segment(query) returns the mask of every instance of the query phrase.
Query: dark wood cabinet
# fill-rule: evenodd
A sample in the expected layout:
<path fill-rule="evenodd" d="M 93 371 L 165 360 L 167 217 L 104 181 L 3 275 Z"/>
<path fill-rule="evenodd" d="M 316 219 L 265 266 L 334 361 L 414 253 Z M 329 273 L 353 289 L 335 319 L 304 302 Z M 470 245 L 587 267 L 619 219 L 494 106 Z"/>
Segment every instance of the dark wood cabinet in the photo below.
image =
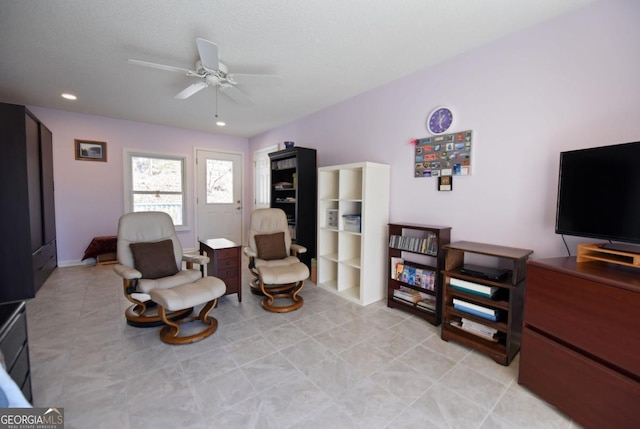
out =
<path fill-rule="evenodd" d="M 0 302 L 18 301 L 32 298 L 57 265 L 53 172 L 52 133 L 30 112 L 23 106 L 0 103 L 0 142 L 4 153 L 0 160 L 0 200 L 4 209 L 0 224 L 2 264 L 0 266 Z"/>
<path fill-rule="evenodd" d="M 443 246 L 446 250 L 444 278 L 443 317 L 441 338 L 447 341 L 452 340 L 486 354 L 501 365 L 509 365 L 521 347 L 523 310 L 526 281 L 526 263 L 533 250 L 480 243 L 462 241 Z M 461 271 L 465 264 L 479 265 L 506 270 L 504 276 L 497 279 L 484 278 Z M 484 297 L 453 286 L 463 284 L 461 281 L 485 288 L 494 288 L 495 292 L 492 297 Z M 483 329 L 489 328 L 496 333 L 490 338 L 478 335 L 476 331 L 464 329 L 464 321 L 480 324 Z M 483 310 L 488 310 L 497 316 L 494 321 L 469 312 L 468 307 L 478 306 Z M 456 308 L 456 302 L 466 303 L 466 306 Z"/>
<path fill-rule="evenodd" d="M 302 147 L 293 147 L 268 154 L 271 165 L 271 192 L 270 207 L 282 209 L 286 214 L 292 239 L 296 243 L 307 248 L 307 252 L 298 255 L 299 259 L 311 268 L 311 259 L 316 257 L 316 241 L 317 185 L 317 171 L 316 150 Z"/>
<path fill-rule="evenodd" d="M 0 349 L 3 358 L 6 371 L 16 383 L 28 401 L 32 403 L 32 397 L 28 343 L 26 313 L 26 307 L 24 302 L 15 302 L 17 303 L 0 304 Z"/>
<path fill-rule="evenodd" d="M 576 262 L 576 257 L 563 257 L 528 261 L 528 280 L 524 312 L 524 323 L 518 382 L 586 428 L 640 428 L 640 416 L 637 407 L 640 402 L 640 300 L 640 270 L 612 266 L 602 262 Z"/>
<path fill-rule="evenodd" d="M 443 246 L 450 243 L 451 227 L 408 224 L 402 224 L 390 223 L 389 228 L 388 269 L 388 290 L 387 303 L 388 307 L 402 309 L 423 318 L 437 327 L 441 323 L 442 305 L 442 271 L 444 267 L 444 253 Z M 413 294 L 411 302 L 403 298 L 397 291 L 404 289 L 417 292 L 422 295 Z M 403 271 L 398 273 L 398 264 L 402 265 Z M 410 275 L 402 277 L 404 272 L 414 273 Z M 420 274 L 415 275 L 416 271 Z"/>

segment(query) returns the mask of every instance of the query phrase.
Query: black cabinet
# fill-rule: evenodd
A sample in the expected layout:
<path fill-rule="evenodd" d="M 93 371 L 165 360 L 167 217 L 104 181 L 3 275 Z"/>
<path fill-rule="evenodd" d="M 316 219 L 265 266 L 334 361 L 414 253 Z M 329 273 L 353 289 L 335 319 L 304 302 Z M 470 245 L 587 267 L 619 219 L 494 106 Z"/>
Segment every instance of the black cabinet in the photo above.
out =
<path fill-rule="evenodd" d="M 286 214 L 293 241 L 307 248 L 307 252 L 299 255 L 300 260 L 310 267 L 312 258 L 316 257 L 316 223 L 317 201 L 317 175 L 316 150 L 302 147 L 293 147 L 269 154 L 271 165 L 271 194 L 270 207 L 275 208 L 281 208 Z"/>
<path fill-rule="evenodd" d="M 54 206 L 52 134 L 30 111 L 23 106 L 0 103 L 0 142 L 4 154 L 0 159 L 0 200 L 4 209 L 1 216 L 0 234 L 3 238 L 0 247 L 0 256 L 2 260 L 0 267 L 0 302 L 19 301 L 32 298 L 57 265 L 56 240 Z"/>
<path fill-rule="evenodd" d="M 4 364 L 7 372 L 16 383 L 28 401 L 32 403 L 32 397 L 30 373 L 30 366 L 28 346 L 27 328 L 26 311 L 24 302 L 18 302 L 16 303 L 4 304 L 0 305 L 0 349 L 4 360 Z"/>

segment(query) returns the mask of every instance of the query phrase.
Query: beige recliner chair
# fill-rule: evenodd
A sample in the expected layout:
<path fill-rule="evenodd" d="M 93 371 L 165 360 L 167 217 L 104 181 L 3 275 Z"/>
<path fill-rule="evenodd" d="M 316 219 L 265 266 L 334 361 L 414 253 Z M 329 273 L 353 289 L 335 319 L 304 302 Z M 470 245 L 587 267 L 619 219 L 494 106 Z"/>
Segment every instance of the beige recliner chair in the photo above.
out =
<path fill-rule="evenodd" d="M 254 210 L 251 216 L 248 238 L 248 246 L 244 248 L 245 255 L 249 257 L 249 268 L 254 278 L 251 283 L 251 287 L 266 297 L 262 300 L 262 306 L 265 310 L 273 312 L 287 312 L 296 310 L 303 306 L 303 298 L 299 294 L 304 285 L 304 281 L 309 277 L 309 268 L 297 258 L 297 254 L 307 252 L 306 248 L 300 244 L 292 243 L 286 216 L 283 210 L 276 208 L 267 208 Z M 281 300 L 275 305 L 276 298 Z"/>
<path fill-rule="evenodd" d="M 167 325 L 161 332 L 161 337 L 165 342 L 183 343 L 196 341 L 212 334 L 217 326 L 217 321 L 207 316 L 217 302 L 217 298 L 225 293 L 226 287 L 223 281 L 214 277 L 202 277 L 201 270 L 193 268 L 193 264 L 203 265 L 209 262 L 209 257 L 200 255 L 184 255 L 182 247 L 176 233 L 171 217 L 163 212 L 137 212 L 123 215 L 119 221 L 117 239 L 117 252 L 118 264 L 114 266 L 114 271 L 123 278 L 123 285 L 126 298 L 134 304 L 125 311 L 127 323 L 133 326 L 140 327 Z M 188 317 L 196 304 L 206 304 L 198 317 L 207 325 L 203 336 L 178 337 L 179 327 L 176 321 Z M 186 269 L 181 268 L 186 261 Z M 196 318 L 184 319 L 190 321 Z"/>

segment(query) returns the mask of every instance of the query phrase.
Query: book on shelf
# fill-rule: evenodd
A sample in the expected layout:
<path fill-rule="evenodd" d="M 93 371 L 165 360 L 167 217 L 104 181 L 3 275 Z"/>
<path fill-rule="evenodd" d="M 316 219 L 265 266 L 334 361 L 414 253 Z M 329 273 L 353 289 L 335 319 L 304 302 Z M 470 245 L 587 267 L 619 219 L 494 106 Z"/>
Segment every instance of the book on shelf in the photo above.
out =
<path fill-rule="evenodd" d="M 473 330 L 492 337 L 498 333 L 498 329 L 490 327 L 478 322 L 473 321 L 462 317 L 461 322 L 462 326 L 466 329 Z"/>
<path fill-rule="evenodd" d="M 432 291 L 435 289 L 435 285 L 436 273 L 431 270 L 419 268 L 407 264 L 399 258 L 392 258 L 392 266 L 391 272 L 393 280 L 398 280 L 413 286 Z M 394 259 L 398 260 L 398 262 L 394 261 Z"/>
<path fill-rule="evenodd" d="M 390 274 L 392 279 L 397 280 L 401 280 L 403 268 L 404 268 L 404 259 L 396 257 L 392 257 L 391 259 Z"/>
<path fill-rule="evenodd" d="M 500 311 L 458 299 L 454 297 L 453 301 L 453 305 L 454 309 L 464 312 L 486 319 L 493 321 L 497 321 L 500 315 Z"/>
<path fill-rule="evenodd" d="M 498 287 L 488 286 L 452 277 L 450 280 L 450 284 L 454 289 L 473 294 L 489 298 L 493 297 L 499 289 Z"/>
<path fill-rule="evenodd" d="M 466 318 L 461 320 L 452 320 L 448 323 L 451 325 L 470 333 L 477 336 L 493 342 L 498 342 L 498 331 L 491 333 L 484 330 L 477 329 L 465 322 Z"/>
<path fill-rule="evenodd" d="M 389 247 L 419 253 L 433 255 L 437 254 L 437 237 L 435 233 L 429 232 L 427 237 L 415 237 L 392 235 L 390 236 Z"/>

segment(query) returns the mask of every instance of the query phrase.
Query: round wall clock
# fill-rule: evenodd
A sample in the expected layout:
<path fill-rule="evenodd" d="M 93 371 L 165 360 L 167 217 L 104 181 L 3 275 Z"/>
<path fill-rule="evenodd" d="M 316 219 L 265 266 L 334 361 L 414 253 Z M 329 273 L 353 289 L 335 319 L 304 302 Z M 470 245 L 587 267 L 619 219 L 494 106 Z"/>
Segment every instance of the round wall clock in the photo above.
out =
<path fill-rule="evenodd" d="M 433 134 L 441 134 L 445 132 L 449 129 L 452 124 L 453 120 L 453 116 L 452 112 L 449 108 L 445 107 L 439 107 L 432 111 L 428 118 L 427 123 L 427 127 L 429 131 Z"/>

